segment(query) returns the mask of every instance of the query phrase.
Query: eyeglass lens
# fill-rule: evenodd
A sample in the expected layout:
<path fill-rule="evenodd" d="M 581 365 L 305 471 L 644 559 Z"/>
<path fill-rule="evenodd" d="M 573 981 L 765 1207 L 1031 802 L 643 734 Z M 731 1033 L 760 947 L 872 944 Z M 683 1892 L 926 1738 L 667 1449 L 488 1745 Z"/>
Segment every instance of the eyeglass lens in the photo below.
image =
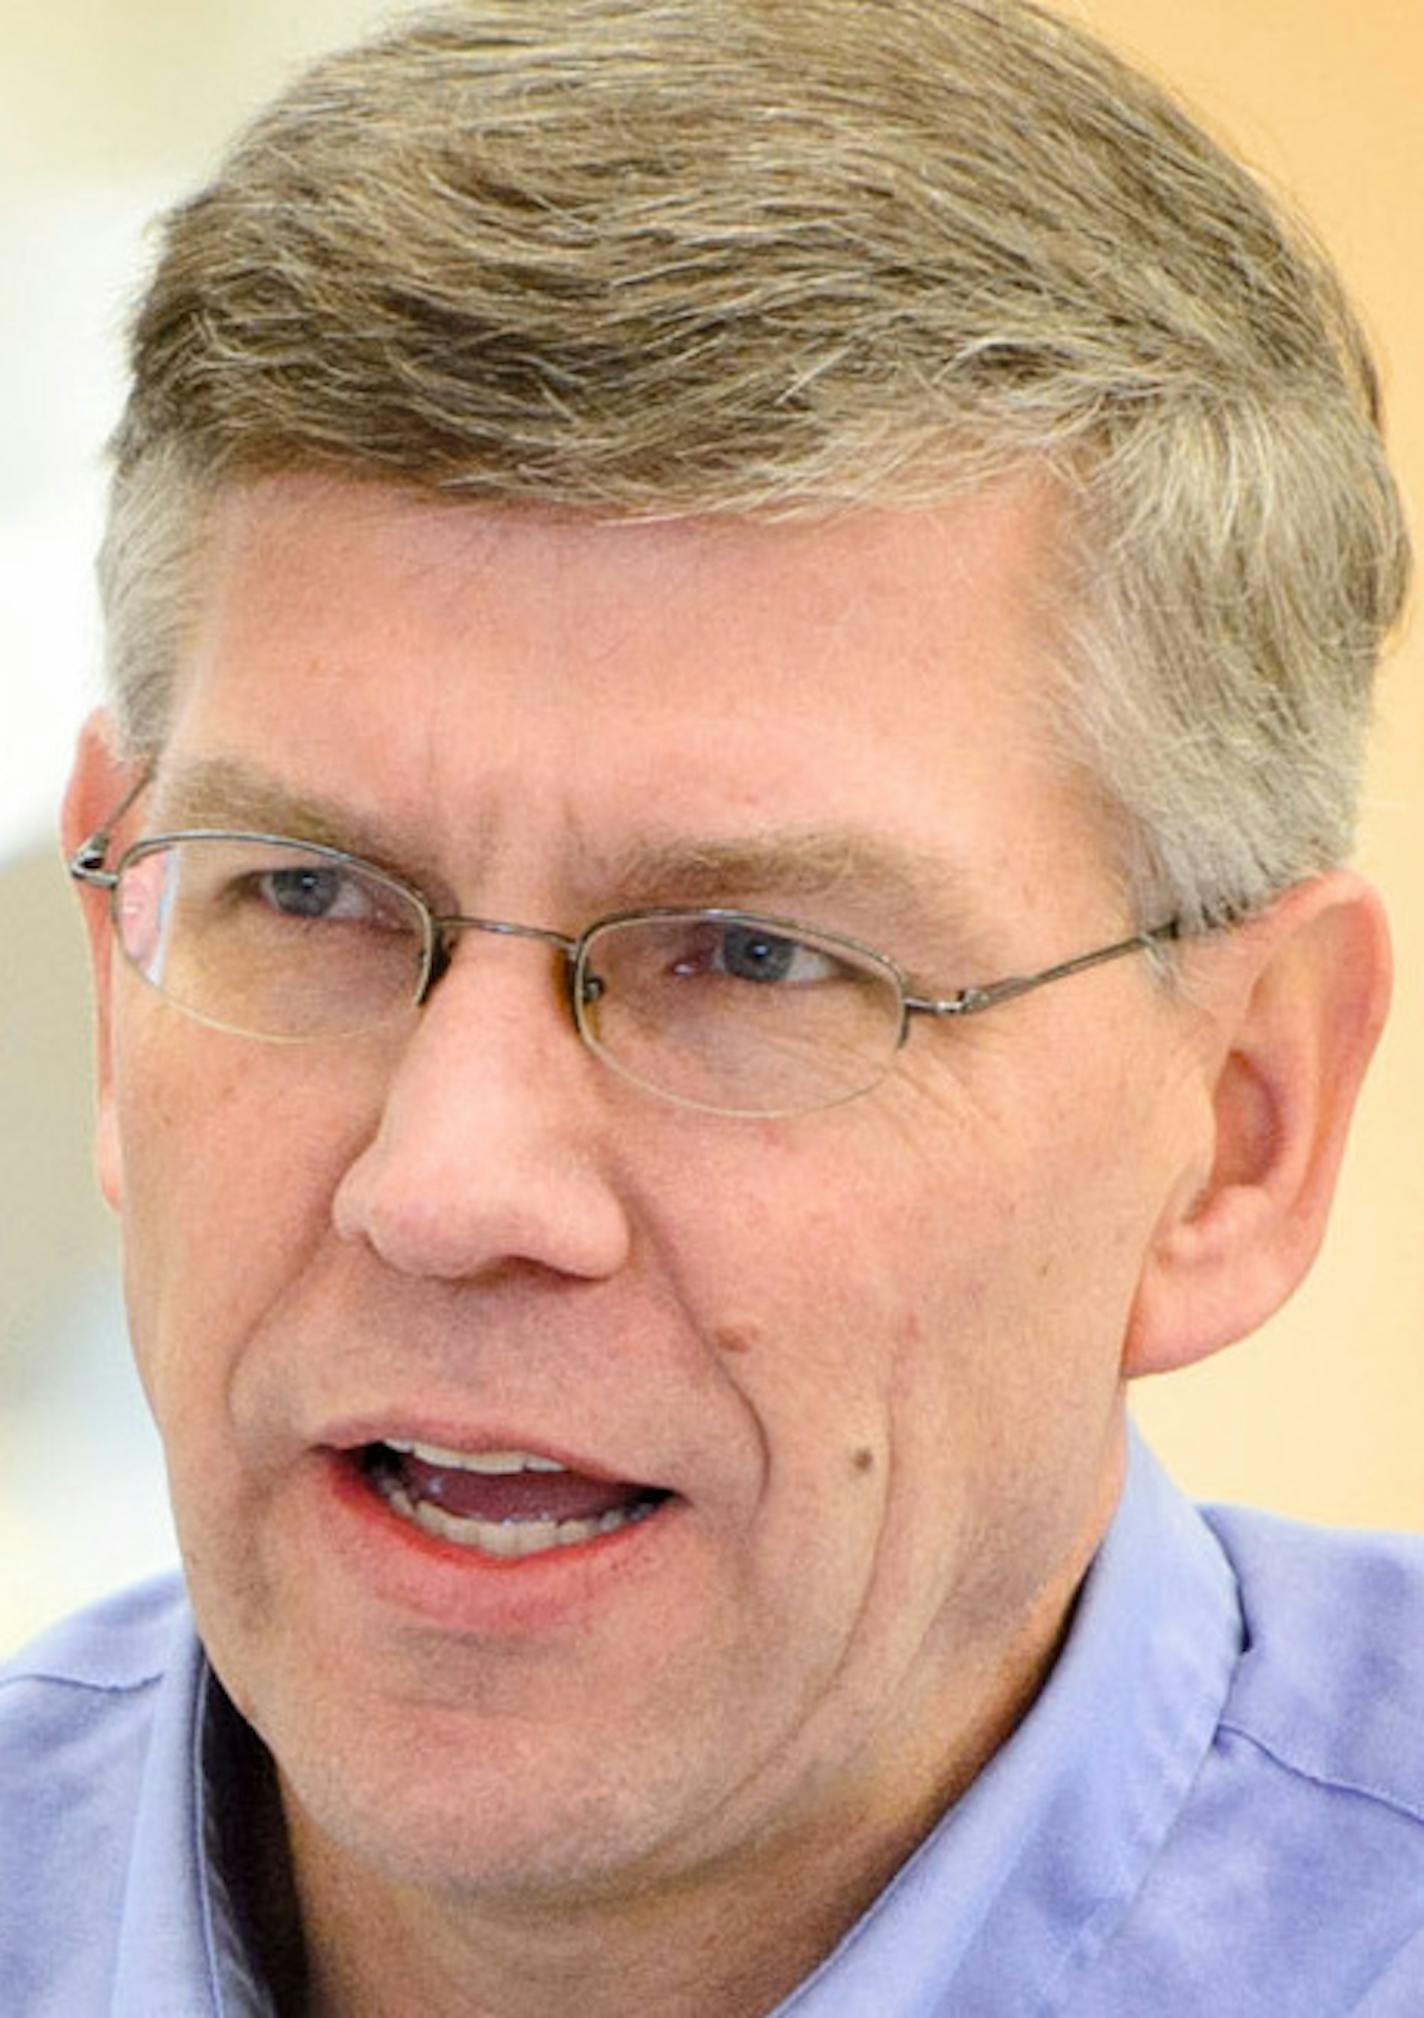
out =
<path fill-rule="evenodd" d="M 898 1043 L 902 1012 L 898 988 L 890 972 L 810 933 L 791 937 L 764 926 L 702 914 L 612 921 L 591 935 L 584 966 L 603 986 L 592 995 L 580 992 L 580 1017 L 590 1041 L 622 1072 L 649 1087 L 694 1106 L 748 1113 L 787 1113 L 832 1104 L 864 1090 L 879 1077 Z"/>
<path fill-rule="evenodd" d="M 281 1039 L 306 1039 L 356 1034 L 385 1022 L 415 1000 L 425 967 L 426 933 L 422 912 L 407 892 L 359 865 L 279 842 L 190 838 L 140 852 L 125 864 L 116 893 L 116 915 L 122 949 L 139 972 L 169 999 L 202 1020 L 247 1035 Z"/>

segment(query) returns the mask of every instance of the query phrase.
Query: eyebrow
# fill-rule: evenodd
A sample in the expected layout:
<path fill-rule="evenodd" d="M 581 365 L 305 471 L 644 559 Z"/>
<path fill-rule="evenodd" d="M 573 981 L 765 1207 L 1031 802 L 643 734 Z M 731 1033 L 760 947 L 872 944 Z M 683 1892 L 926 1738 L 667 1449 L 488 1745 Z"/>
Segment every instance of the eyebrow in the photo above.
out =
<path fill-rule="evenodd" d="M 781 910 L 802 900 L 852 905 L 857 928 L 885 937 L 920 934 L 970 953 L 987 923 L 970 900 L 970 880 L 948 857 L 930 848 L 847 823 L 766 829 L 740 837 L 691 837 L 672 832 L 640 835 L 599 858 L 597 880 L 621 910 L 671 902 L 702 906 L 757 900 Z M 351 852 L 444 901 L 449 877 L 439 873 L 410 838 L 366 817 L 343 800 L 294 788 L 243 761 L 211 756 L 185 765 L 160 784 L 159 803 L 165 826 L 229 828 L 280 835 Z"/>
<path fill-rule="evenodd" d="M 608 880 L 629 906 L 671 898 L 695 904 L 725 903 L 746 897 L 786 900 L 842 900 L 866 914 L 865 927 L 917 929 L 962 939 L 976 930 L 965 881 L 949 859 L 935 851 L 849 824 L 764 830 L 744 837 L 689 840 L 678 835 L 642 837 L 612 860 Z"/>
<path fill-rule="evenodd" d="M 383 867 L 395 867 L 398 859 L 405 861 L 408 875 L 411 851 L 401 846 L 400 837 L 366 818 L 344 801 L 290 786 L 243 761 L 210 756 L 190 762 L 159 783 L 158 801 L 165 828 L 227 829 L 264 833 L 344 850 Z"/>

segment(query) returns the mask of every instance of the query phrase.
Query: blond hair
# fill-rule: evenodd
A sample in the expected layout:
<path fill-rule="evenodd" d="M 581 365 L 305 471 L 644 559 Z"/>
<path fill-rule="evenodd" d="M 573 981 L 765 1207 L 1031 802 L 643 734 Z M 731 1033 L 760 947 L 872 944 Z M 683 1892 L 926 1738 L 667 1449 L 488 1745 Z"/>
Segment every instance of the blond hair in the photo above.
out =
<path fill-rule="evenodd" d="M 296 467 L 383 478 L 489 504 L 643 517 L 720 514 L 784 516 L 931 504 L 1031 463 L 1054 472 L 1067 499 L 1061 691 L 1045 698 L 1064 746 L 1122 814 L 1122 876 L 1138 911 L 1191 920 L 1250 907 L 1349 851 L 1373 667 L 1405 593 L 1408 545 L 1380 441 L 1376 380 L 1364 341 L 1329 264 L 1254 180 L 1155 86 L 1071 24 L 1020 0 L 462 0 L 316 65 L 250 127 L 209 187 L 171 214 L 133 336 L 133 390 L 118 436 L 104 580 L 116 707 L 135 750 L 161 745 L 207 506 L 225 484 Z"/>

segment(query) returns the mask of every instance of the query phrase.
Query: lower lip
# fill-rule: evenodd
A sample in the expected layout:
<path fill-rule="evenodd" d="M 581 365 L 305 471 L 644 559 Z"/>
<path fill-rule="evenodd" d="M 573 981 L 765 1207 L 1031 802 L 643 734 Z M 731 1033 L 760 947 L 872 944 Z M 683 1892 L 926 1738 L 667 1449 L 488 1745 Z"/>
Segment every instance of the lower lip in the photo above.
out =
<path fill-rule="evenodd" d="M 576 1616 L 612 1596 L 619 1587 L 646 1576 L 679 1528 L 685 1503 L 673 1496 L 644 1518 L 605 1535 L 515 1558 L 499 1557 L 431 1535 L 391 1508 L 362 1470 L 359 1453 L 326 1450 L 312 1477 L 320 1498 L 317 1529 L 344 1564 L 380 1602 L 444 1627 L 473 1633 L 533 1629 Z"/>

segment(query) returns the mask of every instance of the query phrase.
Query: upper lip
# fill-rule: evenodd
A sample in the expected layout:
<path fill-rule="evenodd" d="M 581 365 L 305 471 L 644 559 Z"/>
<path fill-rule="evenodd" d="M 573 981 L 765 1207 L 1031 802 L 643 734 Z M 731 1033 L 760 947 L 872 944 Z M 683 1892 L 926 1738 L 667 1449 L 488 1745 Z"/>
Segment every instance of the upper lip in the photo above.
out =
<path fill-rule="evenodd" d="M 323 1427 L 316 1440 L 319 1445 L 342 1452 L 356 1451 L 394 1438 L 472 1454 L 493 1451 L 517 1451 L 554 1461 L 566 1470 L 609 1484 L 637 1484 L 672 1491 L 665 1483 L 605 1458 L 596 1458 L 544 1432 L 506 1421 L 474 1425 L 395 1409 L 388 1413 L 334 1422 Z"/>

